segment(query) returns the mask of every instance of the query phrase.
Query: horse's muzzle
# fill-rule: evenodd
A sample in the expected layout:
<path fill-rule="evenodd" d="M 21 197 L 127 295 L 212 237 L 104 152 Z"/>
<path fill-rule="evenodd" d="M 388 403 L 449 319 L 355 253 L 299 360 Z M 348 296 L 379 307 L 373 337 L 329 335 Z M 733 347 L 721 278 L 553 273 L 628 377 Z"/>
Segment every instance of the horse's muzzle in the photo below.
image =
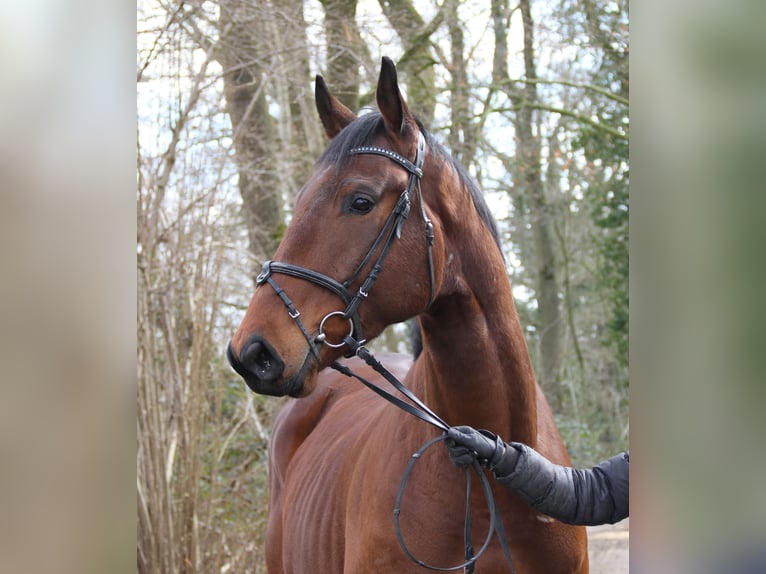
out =
<path fill-rule="evenodd" d="M 279 355 L 267 341 L 258 335 L 252 335 L 243 346 L 238 358 L 235 354 L 230 343 L 227 347 L 227 357 L 233 369 L 243 378 L 250 389 L 257 393 L 275 396 L 281 396 L 290 391 L 277 384 L 283 374 L 285 366 L 284 362 Z"/>

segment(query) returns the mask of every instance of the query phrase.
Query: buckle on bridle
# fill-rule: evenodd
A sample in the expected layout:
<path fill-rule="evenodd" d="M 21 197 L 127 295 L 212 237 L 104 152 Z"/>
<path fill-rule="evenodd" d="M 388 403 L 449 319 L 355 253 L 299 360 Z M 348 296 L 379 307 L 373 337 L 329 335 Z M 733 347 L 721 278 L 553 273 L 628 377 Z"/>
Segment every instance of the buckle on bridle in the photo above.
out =
<path fill-rule="evenodd" d="M 255 281 L 257 286 L 259 286 L 267 281 L 267 280 L 271 274 L 271 266 L 272 260 L 267 260 L 269 261 L 265 261 L 260 272 L 257 276 Z"/>

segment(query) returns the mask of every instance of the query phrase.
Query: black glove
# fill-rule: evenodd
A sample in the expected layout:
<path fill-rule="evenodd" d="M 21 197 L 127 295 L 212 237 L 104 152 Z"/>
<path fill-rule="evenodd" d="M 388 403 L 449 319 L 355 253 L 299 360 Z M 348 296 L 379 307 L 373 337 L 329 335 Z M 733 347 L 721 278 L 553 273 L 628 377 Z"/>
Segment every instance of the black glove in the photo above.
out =
<path fill-rule="evenodd" d="M 505 443 L 496 435 L 483 429 L 478 431 L 470 426 L 458 426 L 450 428 L 447 432 L 448 438 L 444 441 L 453 463 L 460 467 L 468 466 L 476 459 L 481 464 L 493 470 L 502 457 L 505 451 Z"/>

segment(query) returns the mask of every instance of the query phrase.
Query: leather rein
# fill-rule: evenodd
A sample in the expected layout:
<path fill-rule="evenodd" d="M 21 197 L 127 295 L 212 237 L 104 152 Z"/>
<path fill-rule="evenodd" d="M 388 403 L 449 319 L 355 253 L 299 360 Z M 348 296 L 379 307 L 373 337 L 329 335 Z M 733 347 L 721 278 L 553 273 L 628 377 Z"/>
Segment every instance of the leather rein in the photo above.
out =
<path fill-rule="evenodd" d="M 448 568 L 430 565 L 415 557 L 404 542 L 399 521 L 402 495 L 414 465 L 426 450 L 438 442 L 445 440 L 450 426 L 425 404 L 378 361 L 366 347 L 358 307 L 368 296 L 395 239 L 401 237 L 402 227 L 410 212 L 412 193 L 416 190 L 425 231 L 430 285 L 428 309 L 433 301 L 435 294 L 432 248 L 434 237 L 434 227 L 425 210 L 420 183 L 426 148 L 424 136 L 419 133 L 416 157 L 414 163 L 397 153 L 382 147 L 364 146 L 351 149 L 349 155 L 373 154 L 389 158 L 409 172 L 408 182 L 369 250 L 352 275 L 342 283 L 322 273 L 289 263 L 266 261 L 256 279 L 257 287 L 267 282 L 280 298 L 305 338 L 314 357 L 319 363 L 319 346 L 323 344 L 333 348 L 348 347 L 347 357 L 357 355 L 409 400 L 404 400 L 392 394 L 337 362 L 333 362 L 330 366 L 342 374 L 358 380 L 374 392 L 404 411 L 443 431 L 443 434 L 429 441 L 413 454 L 407 465 L 397 494 L 394 512 L 394 522 L 398 542 L 407 556 L 420 566 L 437 571 L 452 571 L 463 569 L 467 573 L 473 573 L 475 563 L 487 548 L 495 532 L 511 569 L 515 574 L 509 548 L 490 484 L 478 461 L 474 459 L 471 467 L 479 478 L 490 513 L 490 522 L 487 537 L 478 552 L 474 552 L 471 542 L 470 512 L 471 472 L 466 468 L 465 562 Z M 320 322 L 316 336 L 311 335 L 300 318 L 300 312 L 274 278 L 274 274 L 282 274 L 302 279 L 330 290 L 346 304 L 345 310 L 329 312 Z M 333 316 L 349 321 L 349 333 L 339 342 L 330 342 L 324 330 L 325 324 Z M 352 295 L 350 287 L 369 263 L 379 248 L 380 253 L 356 293 Z"/>

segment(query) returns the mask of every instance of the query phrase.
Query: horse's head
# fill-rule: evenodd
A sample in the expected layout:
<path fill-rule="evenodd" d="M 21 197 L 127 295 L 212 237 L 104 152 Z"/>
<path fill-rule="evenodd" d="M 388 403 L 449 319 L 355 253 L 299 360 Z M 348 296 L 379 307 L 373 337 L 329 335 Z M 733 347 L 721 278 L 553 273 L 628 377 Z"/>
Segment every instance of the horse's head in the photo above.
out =
<path fill-rule="evenodd" d="M 420 183 L 440 176 L 423 176 L 423 164 L 428 154 L 423 133 L 400 93 L 394 63 L 384 57 L 376 93 L 378 110 L 358 117 L 330 93 L 321 77 L 316 79 L 316 105 L 330 143 L 316 165 L 315 170 L 298 195 L 292 220 L 272 261 L 265 263 L 244 319 L 229 345 L 228 356 L 232 365 L 254 392 L 273 395 L 305 396 L 314 389 L 317 371 L 349 351 L 346 336 L 358 341 L 376 336 L 388 325 L 415 316 L 428 308 L 443 272 L 443 245 L 438 229 L 434 240 L 433 225 L 439 226 L 438 218 L 423 204 Z"/>

